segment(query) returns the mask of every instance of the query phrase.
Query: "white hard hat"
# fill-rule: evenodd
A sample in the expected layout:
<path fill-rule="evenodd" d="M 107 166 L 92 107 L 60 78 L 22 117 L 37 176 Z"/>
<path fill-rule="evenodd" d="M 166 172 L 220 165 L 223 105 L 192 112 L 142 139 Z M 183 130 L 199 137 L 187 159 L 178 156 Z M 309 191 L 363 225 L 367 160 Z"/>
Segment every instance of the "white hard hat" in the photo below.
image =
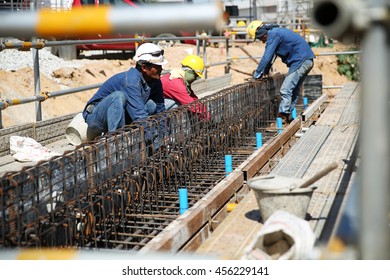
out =
<path fill-rule="evenodd" d="M 138 47 L 138 48 L 134 57 L 132 58 L 137 62 L 145 62 L 157 65 L 163 65 L 167 63 L 168 61 L 163 57 L 164 51 L 160 47 L 152 43 L 145 43 Z"/>

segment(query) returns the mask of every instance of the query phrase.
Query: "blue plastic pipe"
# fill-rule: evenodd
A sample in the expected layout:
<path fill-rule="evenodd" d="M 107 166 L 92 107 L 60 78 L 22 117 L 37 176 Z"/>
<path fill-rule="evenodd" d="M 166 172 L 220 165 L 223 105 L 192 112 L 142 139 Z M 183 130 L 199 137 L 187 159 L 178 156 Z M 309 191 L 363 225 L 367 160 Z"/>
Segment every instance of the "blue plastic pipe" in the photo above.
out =
<path fill-rule="evenodd" d="M 232 155 L 225 155 L 225 168 L 226 176 L 230 174 L 233 170 L 232 169 Z"/>
<path fill-rule="evenodd" d="M 280 133 L 284 130 L 282 130 L 283 127 L 282 118 L 278 117 L 276 120 L 278 131 L 278 133 Z"/>
<path fill-rule="evenodd" d="M 188 208 L 188 190 L 185 188 L 180 188 L 179 191 L 179 197 L 180 215 L 182 215 Z"/>
<path fill-rule="evenodd" d="M 303 99 L 303 109 L 307 109 L 308 105 L 308 99 L 309 98 L 305 97 Z"/>
<path fill-rule="evenodd" d="M 262 147 L 263 143 L 262 142 L 262 133 L 258 132 L 257 134 L 256 132 L 256 148 L 258 148 Z"/>
<path fill-rule="evenodd" d="M 291 116 L 292 114 L 292 119 L 295 120 L 297 116 L 296 109 L 295 107 L 292 111 Z"/>

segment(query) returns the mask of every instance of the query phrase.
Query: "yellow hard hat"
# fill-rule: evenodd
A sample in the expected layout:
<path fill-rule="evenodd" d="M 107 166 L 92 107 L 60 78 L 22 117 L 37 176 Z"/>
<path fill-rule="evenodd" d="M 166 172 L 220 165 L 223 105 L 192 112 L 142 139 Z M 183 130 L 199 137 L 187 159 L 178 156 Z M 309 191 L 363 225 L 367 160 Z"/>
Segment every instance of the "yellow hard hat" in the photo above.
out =
<path fill-rule="evenodd" d="M 245 27 L 246 25 L 245 21 L 240 20 L 240 21 L 237 22 L 237 26 L 240 27 Z"/>
<path fill-rule="evenodd" d="M 196 73 L 199 77 L 204 78 L 203 73 L 204 67 L 204 63 L 203 59 L 196 55 L 187 55 L 181 62 L 182 66 L 186 66 L 189 67 L 196 72 Z"/>
<path fill-rule="evenodd" d="M 263 23 L 263 22 L 259 20 L 255 20 L 255 21 L 250 22 L 247 28 L 247 30 L 249 37 L 253 39 L 254 37 L 255 39 L 256 29 L 264 24 Z"/>

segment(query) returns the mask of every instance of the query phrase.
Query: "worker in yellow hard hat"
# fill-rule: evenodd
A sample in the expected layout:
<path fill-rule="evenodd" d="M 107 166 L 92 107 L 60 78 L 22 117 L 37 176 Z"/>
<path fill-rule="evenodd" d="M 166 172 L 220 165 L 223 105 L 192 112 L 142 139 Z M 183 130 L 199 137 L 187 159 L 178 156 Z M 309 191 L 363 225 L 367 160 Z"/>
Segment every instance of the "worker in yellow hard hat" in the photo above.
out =
<path fill-rule="evenodd" d="M 170 109 L 176 108 L 181 105 L 185 105 L 193 102 L 199 99 L 198 98 L 192 89 L 191 86 L 194 81 L 200 78 L 204 78 L 203 73 L 205 67 L 203 59 L 196 55 L 191 55 L 186 56 L 181 62 L 181 68 L 173 69 L 167 75 L 162 76 L 161 80 L 163 88 L 164 99 L 164 103 L 167 110 Z M 200 114 L 206 114 L 206 109 L 202 106 L 198 106 L 190 109 L 194 112 Z"/>
<path fill-rule="evenodd" d="M 246 25 L 245 21 L 241 20 L 237 22 L 237 26 L 240 27 L 245 27 Z"/>
<path fill-rule="evenodd" d="M 246 27 L 246 22 L 242 20 L 241 20 L 237 22 L 237 27 L 241 27 L 240 28 L 238 31 L 241 33 L 241 28 Z M 246 37 L 246 35 L 245 34 L 237 34 L 236 37 L 238 39 L 245 39 Z"/>

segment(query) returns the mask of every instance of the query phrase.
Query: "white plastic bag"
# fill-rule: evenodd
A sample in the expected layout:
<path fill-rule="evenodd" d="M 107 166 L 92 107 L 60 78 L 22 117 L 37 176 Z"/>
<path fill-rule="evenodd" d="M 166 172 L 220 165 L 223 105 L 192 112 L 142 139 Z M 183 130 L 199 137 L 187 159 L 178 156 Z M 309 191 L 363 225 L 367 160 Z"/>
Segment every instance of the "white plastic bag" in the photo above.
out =
<path fill-rule="evenodd" d="M 14 136 L 10 136 L 10 152 L 14 159 L 21 162 L 37 161 L 49 159 L 54 156 L 59 155 L 58 153 L 52 152 L 47 148 L 44 147 L 39 143 L 33 139 L 28 137 Z"/>
<path fill-rule="evenodd" d="M 290 260 L 308 259 L 310 256 L 314 246 L 315 240 L 315 235 L 310 226 L 309 222 L 285 211 L 277 211 L 269 217 L 254 239 L 254 241 L 245 249 L 243 259 L 262 259 L 267 260 L 276 259 L 285 260 L 292 259 Z"/>

